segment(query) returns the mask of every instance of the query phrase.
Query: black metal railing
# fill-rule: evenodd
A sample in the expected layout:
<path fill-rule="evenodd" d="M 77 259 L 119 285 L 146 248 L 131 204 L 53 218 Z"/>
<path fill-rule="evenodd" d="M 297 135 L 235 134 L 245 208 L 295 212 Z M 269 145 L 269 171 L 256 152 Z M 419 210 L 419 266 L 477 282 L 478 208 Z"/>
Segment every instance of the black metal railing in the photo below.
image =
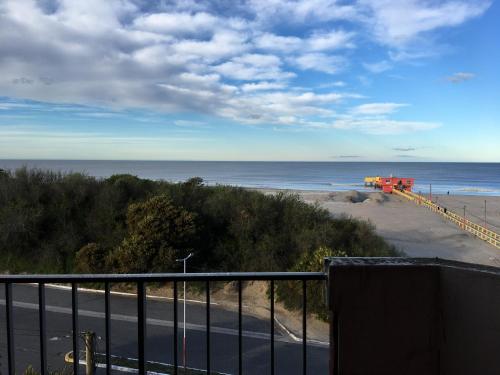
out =
<path fill-rule="evenodd" d="M 45 286 L 50 283 L 71 284 L 71 298 L 73 366 L 74 374 L 78 374 L 79 364 L 78 355 L 79 349 L 78 288 L 79 284 L 94 283 L 104 283 L 105 361 L 107 374 L 111 374 L 111 316 L 110 283 L 136 283 L 137 289 L 138 371 L 140 375 L 146 374 L 146 344 L 147 309 L 145 284 L 173 282 L 173 362 L 174 374 L 178 373 L 179 366 L 178 349 L 178 282 L 205 282 L 206 298 L 206 373 L 211 374 L 211 351 L 210 328 L 211 324 L 210 283 L 224 281 L 231 282 L 236 281 L 238 293 L 238 374 L 243 374 L 243 322 L 242 317 L 243 307 L 242 282 L 247 281 L 270 281 L 270 374 L 275 375 L 275 331 L 274 326 L 275 316 L 275 302 L 274 291 L 275 281 L 287 280 L 292 281 L 300 281 L 302 285 L 302 373 L 307 374 L 307 297 L 306 293 L 308 281 L 326 280 L 326 274 L 310 272 L 286 272 L 238 273 L 203 273 L 167 274 L 71 275 L 0 275 L 0 283 L 5 284 L 6 328 L 8 367 L 8 375 L 15 375 L 15 338 L 14 333 L 12 284 L 38 284 L 39 339 L 40 343 L 40 375 L 48 375 L 47 356 L 46 315 Z"/>

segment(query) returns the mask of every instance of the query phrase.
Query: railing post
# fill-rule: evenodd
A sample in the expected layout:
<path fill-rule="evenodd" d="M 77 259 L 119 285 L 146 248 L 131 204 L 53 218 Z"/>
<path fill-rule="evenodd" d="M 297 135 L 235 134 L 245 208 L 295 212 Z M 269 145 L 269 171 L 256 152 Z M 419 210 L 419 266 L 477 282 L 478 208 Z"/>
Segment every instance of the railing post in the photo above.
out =
<path fill-rule="evenodd" d="M 95 350 L 95 333 L 88 331 L 84 333 L 85 353 L 86 375 L 94 375 L 96 367 L 95 366 L 95 356 L 94 358 Z"/>
<path fill-rule="evenodd" d="M 238 279 L 238 375 L 242 375 L 243 372 L 242 367 L 242 281 Z"/>
<path fill-rule="evenodd" d="M 12 294 L 12 283 L 6 283 L 5 286 L 6 310 L 7 340 L 8 366 L 8 371 L 9 375 L 15 375 L 15 355 L 14 336 L 13 317 Z"/>
<path fill-rule="evenodd" d="M 146 339 L 146 305 L 145 286 L 143 281 L 139 281 L 137 284 L 137 303 L 138 325 L 138 344 L 139 366 L 139 375 L 146 375 L 145 343 Z"/>
<path fill-rule="evenodd" d="M 174 362 L 174 375 L 178 375 L 178 288 L 177 281 L 173 281 L 173 288 L 174 302 L 173 306 L 174 312 L 174 318 L 173 339 Z"/>
<path fill-rule="evenodd" d="M 211 353 L 210 326 L 210 283 L 208 280 L 206 283 L 206 343 L 207 357 L 206 370 L 207 374 L 211 374 Z"/>
<path fill-rule="evenodd" d="M 105 336 L 106 344 L 105 342 L 106 348 L 106 374 L 109 375 L 111 374 L 111 357 L 110 350 L 111 352 L 110 333 L 111 318 L 110 313 L 110 285 L 108 281 L 105 284 Z"/>
<path fill-rule="evenodd" d="M 270 318 L 271 328 L 270 340 L 271 352 L 271 356 L 270 360 L 271 366 L 271 375 L 274 375 L 275 371 L 275 354 L 274 335 L 275 337 L 274 324 L 275 311 L 274 300 L 274 280 L 270 280 L 270 310 L 271 314 Z"/>
<path fill-rule="evenodd" d="M 40 371 L 41 375 L 45 375 L 47 372 L 47 362 L 46 339 L 46 325 L 45 302 L 45 287 L 44 283 L 39 283 L 38 287 L 39 291 L 39 322 L 40 356 Z"/>
<path fill-rule="evenodd" d="M 306 280 L 302 280 L 302 295 L 303 299 L 302 303 L 303 307 L 302 315 L 303 313 L 302 320 L 303 329 L 302 336 L 302 346 L 303 354 L 302 352 L 303 368 L 303 375 L 307 375 L 307 285 Z"/>
<path fill-rule="evenodd" d="M 78 289 L 77 284 L 73 282 L 72 285 L 72 325 L 73 335 L 72 339 L 73 355 L 73 371 L 74 375 L 78 375 L 79 363 L 79 337 L 78 314 Z"/>

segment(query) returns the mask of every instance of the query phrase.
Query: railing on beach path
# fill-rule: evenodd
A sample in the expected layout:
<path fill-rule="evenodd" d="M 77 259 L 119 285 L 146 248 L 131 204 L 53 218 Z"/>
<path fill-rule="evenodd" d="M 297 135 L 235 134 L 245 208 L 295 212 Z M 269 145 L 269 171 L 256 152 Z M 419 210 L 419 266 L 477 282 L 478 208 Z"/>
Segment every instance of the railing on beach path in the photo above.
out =
<path fill-rule="evenodd" d="M 393 189 L 393 193 L 396 194 L 425 207 L 451 221 L 463 229 L 481 239 L 500 249 L 500 235 L 483 226 L 473 222 L 458 214 L 437 204 L 426 198 L 412 192 Z"/>
<path fill-rule="evenodd" d="M 270 281 L 270 327 L 269 338 L 270 354 L 269 373 L 274 374 L 276 370 L 275 359 L 275 331 L 274 326 L 275 304 L 274 291 L 275 281 L 287 280 L 302 282 L 302 373 L 307 374 L 307 297 L 306 293 L 308 281 L 326 280 L 326 274 L 310 272 L 282 272 L 258 273 L 209 273 L 163 274 L 98 275 L 0 275 L 0 281 L 5 287 L 6 325 L 8 371 L 9 375 L 15 375 L 15 340 L 13 316 L 13 284 L 38 284 L 39 341 L 40 345 L 40 375 L 45 375 L 49 373 L 47 363 L 46 313 L 45 292 L 46 283 L 71 284 L 71 297 L 72 345 L 73 353 L 79 353 L 78 287 L 82 284 L 97 283 L 103 283 L 105 287 L 104 297 L 105 351 L 106 374 L 111 374 L 110 334 L 111 336 L 110 289 L 110 283 L 129 283 L 136 284 L 137 288 L 138 374 L 143 375 L 147 373 L 146 332 L 146 283 L 173 282 L 173 309 L 174 313 L 173 324 L 173 373 L 178 374 L 180 368 L 178 350 L 178 282 L 204 282 L 206 295 L 206 373 L 210 375 L 212 364 L 211 358 L 210 323 L 210 290 L 211 282 L 236 281 L 238 286 L 238 374 L 242 374 L 243 351 L 242 346 L 243 329 L 242 322 L 242 282 L 247 281 Z M 73 360 L 73 372 L 78 375 L 79 365 L 79 360 Z"/>

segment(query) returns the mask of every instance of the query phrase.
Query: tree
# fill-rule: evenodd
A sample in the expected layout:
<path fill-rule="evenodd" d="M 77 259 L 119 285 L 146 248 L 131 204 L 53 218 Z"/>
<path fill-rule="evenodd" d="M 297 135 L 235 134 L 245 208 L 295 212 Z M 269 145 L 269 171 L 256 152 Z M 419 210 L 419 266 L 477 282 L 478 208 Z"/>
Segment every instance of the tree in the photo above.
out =
<path fill-rule="evenodd" d="M 98 244 L 94 243 L 89 243 L 81 248 L 75 255 L 75 271 L 79 273 L 91 274 L 94 273 L 107 273 L 107 258 L 109 252 Z"/>
<path fill-rule="evenodd" d="M 128 234 L 121 244 L 113 253 L 111 263 L 115 271 L 122 273 L 160 272 L 173 271 L 177 266 L 175 259 L 191 250 L 190 243 L 195 232 L 194 215 L 180 207 L 175 207 L 167 195 L 159 195 L 144 202 L 130 205 L 127 214 L 127 220 Z"/>

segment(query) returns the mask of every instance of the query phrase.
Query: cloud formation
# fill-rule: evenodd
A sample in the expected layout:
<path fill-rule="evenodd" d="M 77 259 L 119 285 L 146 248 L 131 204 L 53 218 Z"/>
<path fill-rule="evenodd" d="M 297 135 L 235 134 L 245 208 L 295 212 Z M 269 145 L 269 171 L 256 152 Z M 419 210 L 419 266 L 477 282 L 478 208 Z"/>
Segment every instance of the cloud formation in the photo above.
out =
<path fill-rule="evenodd" d="M 439 123 L 413 121 L 406 121 L 394 120 L 386 118 L 346 118 L 337 120 L 333 123 L 333 127 L 337 129 L 360 131 L 369 134 L 378 135 L 399 134 L 420 131 L 431 130 L 440 126 Z"/>
<path fill-rule="evenodd" d="M 400 108 L 407 106 L 409 104 L 397 103 L 366 103 L 368 104 L 363 104 L 353 108 L 352 113 L 360 115 L 386 115 L 394 112 Z"/>
<path fill-rule="evenodd" d="M 348 127 L 371 131 L 373 126 L 359 124 L 359 118 L 348 123 L 335 119 L 341 103 L 362 97 L 359 93 L 346 92 L 337 75 L 349 69 L 353 65 L 352 55 L 361 41 L 369 40 L 397 55 L 415 53 L 423 36 L 440 28 L 456 26 L 485 12 L 490 3 L 486 1 L 470 2 L 455 0 L 422 2 L 415 0 L 402 0 L 396 3 L 386 0 L 360 0 L 347 3 L 339 0 L 243 0 L 221 4 L 217 1 L 202 2 L 173 0 L 152 3 L 136 0 L 43 0 L 2 0 L 0 4 L 0 88 L 3 96 L 50 102 L 100 106 L 113 109 L 144 108 L 164 112 L 192 112 L 219 116 L 244 123 L 318 126 L 336 121 L 337 128 Z M 318 93 L 315 87 L 308 87 L 297 93 L 296 86 L 309 71 L 340 83 Z M 388 115 L 403 105 L 393 103 L 374 103 L 357 106 L 356 115 Z M 376 73 L 389 69 L 393 63 L 383 60 L 365 64 L 365 68 Z M 410 122 L 399 125 L 408 129 L 422 128 L 421 123 Z M 384 125 L 385 130 L 397 127 L 395 122 Z"/>
<path fill-rule="evenodd" d="M 475 76 L 476 75 L 472 73 L 462 72 L 458 72 L 454 74 L 444 78 L 448 81 L 452 83 L 460 83 L 473 79 Z"/>
<path fill-rule="evenodd" d="M 402 152 L 408 152 L 415 151 L 416 149 L 412 147 L 396 147 L 392 148 L 392 150 Z"/>
<path fill-rule="evenodd" d="M 337 155 L 339 156 L 334 156 L 331 158 L 338 159 L 352 159 L 361 158 L 361 155 Z"/>
<path fill-rule="evenodd" d="M 367 70 L 373 73 L 377 74 L 391 69 L 392 68 L 392 64 L 386 60 L 382 60 L 382 61 L 370 63 L 363 63 L 363 67 Z"/>
<path fill-rule="evenodd" d="M 401 0 L 397 1 L 387 0 L 361 0 L 360 4 L 368 9 L 372 19 L 366 20 L 368 26 L 373 32 L 374 39 L 390 47 L 402 49 L 409 48 L 411 44 L 421 42 L 426 34 L 435 30 L 459 25 L 470 19 L 483 14 L 492 3 L 488 0 L 466 1 L 439 1 Z"/>

